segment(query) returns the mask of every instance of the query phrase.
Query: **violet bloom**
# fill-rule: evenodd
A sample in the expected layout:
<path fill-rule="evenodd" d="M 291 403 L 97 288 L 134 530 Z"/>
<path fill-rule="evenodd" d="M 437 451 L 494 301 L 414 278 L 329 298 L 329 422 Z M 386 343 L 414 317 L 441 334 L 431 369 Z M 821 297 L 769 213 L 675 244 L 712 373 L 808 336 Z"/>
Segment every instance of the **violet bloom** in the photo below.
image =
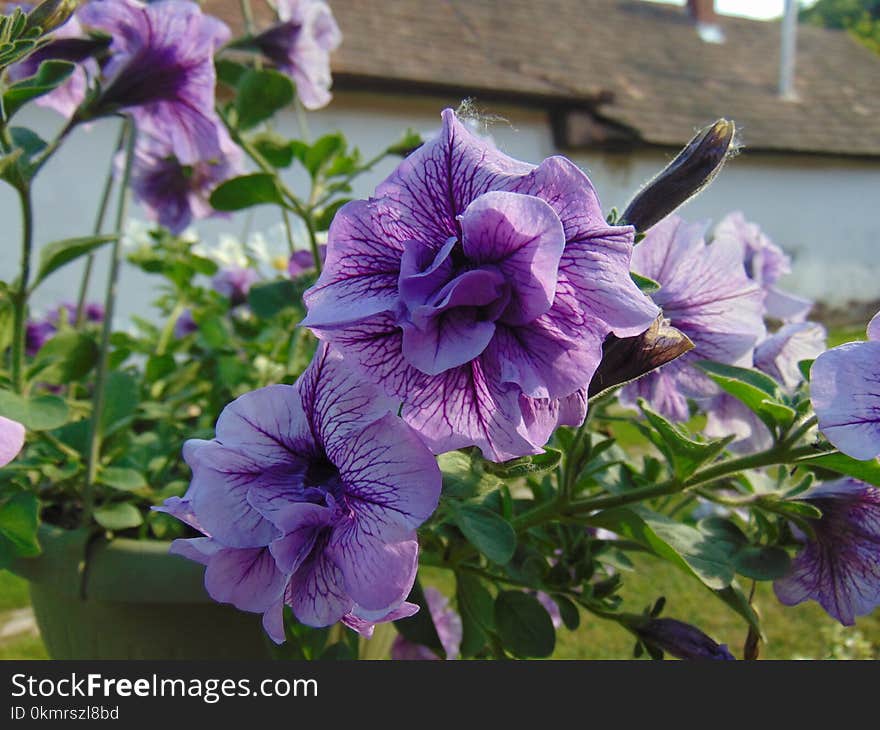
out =
<path fill-rule="evenodd" d="M 255 270 L 248 268 L 229 267 L 220 271 L 212 278 L 212 286 L 218 293 L 230 300 L 231 307 L 235 307 L 245 303 L 251 286 L 260 278 Z"/>
<path fill-rule="evenodd" d="M 679 659 L 692 660 L 735 660 L 725 644 L 720 645 L 696 627 L 681 621 L 669 618 L 651 618 L 641 624 L 634 626 L 634 630 L 641 640 Z"/>
<path fill-rule="evenodd" d="M 171 551 L 206 564 L 205 586 L 216 601 L 232 603 L 241 610 L 263 613 L 265 630 L 278 642 L 283 641 L 282 606 L 289 605 L 298 621 L 311 626 L 326 626 L 341 621 L 367 635 L 373 623 L 411 615 L 415 607 L 405 602 L 416 576 L 418 551 L 415 529 L 435 511 L 442 481 L 436 461 L 415 432 L 395 415 L 396 405 L 359 377 L 340 356 L 322 345 L 312 363 L 295 385 L 273 385 L 241 396 L 225 408 L 218 420 L 213 441 L 191 440 L 184 445 L 184 457 L 194 474 L 185 498 L 167 500 L 164 509 L 201 531 L 206 537 L 175 541 Z"/>
<path fill-rule="evenodd" d="M 816 322 L 799 322 L 785 325 L 758 345 L 754 353 L 754 367 L 775 379 L 786 393 L 793 394 L 803 381 L 803 376 L 797 364 L 801 361 L 815 358 L 826 349 L 826 329 Z M 729 447 L 732 451 L 740 453 L 752 453 L 768 448 L 772 443 L 772 436 L 768 428 L 750 408 L 732 396 L 723 393 L 714 397 L 706 407 L 708 417 L 704 432 L 708 437 L 719 438 L 733 434 L 736 438 Z"/>
<path fill-rule="evenodd" d="M 297 94 L 305 109 L 314 110 L 326 106 L 332 97 L 329 91 L 332 81 L 328 54 L 340 46 L 342 35 L 328 5 L 320 0 L 280 0 L 276 6 L 280 22 L 257 36 L 253 40 L 254 45 L 281 70 L 291 76 L 296 83 Z"/>
<path fill-rule="evenodd" d="M 9 463 L 18 455 L 24 446 L 25 438 L 25 429 L 23 425 L 16 421 L 0 416 L 0 467 L 6 466 Z"/>
<path fill-rule="evenodd" d="M 47 341 L 57 332 L 62 320 L 69 326 L 75 326 L 77 305 L 71 302 L 65 302 L 50 310 L 45 317 L 28 321 L 26 327 L 26 354 L 33 357 Z M 102 323 L 104 319 L 104 306 L 98 303 L 85 303 L 83 314 L 85 323 L 94 324 Z"/>
<path fill-rule="evenodd" d="M 853 625 L 856 617 L 870 613 L 880 602 L 880 490 L 849 477 L 815 486 L 799 498 L 817 507 L 822 513 L 821 519 L 812 522 L 816 539 L 809 539 L 793 561 L 788 575 L 774 582 L 774 591 L 784 605 L 794 605 L 809 599 L 817 601 L 827 613 L 845 625 Z"/>
<path fill-rule="evenodd" d="M 737 211 L 729 214 L 719 222 L 714 231 L 714 241 L 739 241 L 744 247 L 745 265 L 748 276 L 765 291 L 765 307 L 767 316 L 784 321 L 803 321 L 813 304 L 811 301 L 783 291 L 776 286 L 778 279 L 791 272 L 791 261 L 789 256 L 766 236 L 757 224 L 747 221 L 741 212 Z"/>
<path fill-rule="evenodd" d="M 651 295 L 671 325 L 686 335 L 694 343 L 694 348 L 674 361 L 624 387 L 621 393 L 621 402 L 632 405 L 642 396 L 656 410 L 671 420 L 683 421 L 689 417 L 687 398 L 701 399 L 716 394 L 718 390 L 710 380 L 689 364 L 699 359 L 737 365 L 750 364 L 754 346 L 766 333 L 763 318 L 763 291 L 747 277 L 743 264 L 742 243 L 728 239 L 718 240 L 707 246 L 703 237 L 705 225 L 687 223 L 677 216 L 670 216 L 653 227 L 634 251 L 632 263 L 633 270 L 658 282 L 661 288 Z"/>
<path fill-rule="evenodd" d="M 77 64 L 71 76 L 57 88 L 35 100 L 38 105 L 52 109 L 66 118 L 70 118 L 85 98 L 90 80 L 98 75 L 98 64 L 91 56 L 103 44 L 99 41 L 92 41 L 85 38 L 85 34 L 76 16 L 72 16 L 65 23 L 52 33 L 50 42 L 39 49 L 22 61 L 9 67 L 8 72 L 10 81 L 16 82 L 34 76 L 37 72 L 41 63 L 47 60 L 66 60 Z"/>
<path fill-rule="evenodd" d="M 131 177 L 131 185 L 135 198 L 146 208 L 147 218 L 165 227 L 175 234 L 179 234 L 194 220 L 202 219 L 217 214 L 209 202 L 210 193 L 222 182 L 242 172 L 244 168 L 243 154 L 238 146 L 233 143 L 225 129 L 219 128 L 218 132 L 221 154 L 213 158 L 200 160 L 190 165 L 182 164 L 175 155 L 169 141 L 143 136 L 138 140 Z M 117 161 L 122 162 L 121 153 Z"/>
<path fill-rule="evenodd" d="M 303 323 L 356 359 L 367 375 L 404 401 L 402 414 L 437 454 L 473 444 L 481 448 L 485 457 L 497 461 L 539 452 L 558 423 L 578 425 L 586 413 L 585 391 L 602 357 L 602 343 L 610 331 L 621 337 L 639 334 L 649 327 L 659 311 L 635 286 L 629 275 L 633 228 L 607 226 L 590 180 L 564 157 L 551 157 L 537 167 L 512 159 L 467 130 L 449 109 L 445 111 L 441 133 L 405 159 L 369 200 L 350 202 L 337 213 L 329 232 L 326 264 L 318 281 L 304 296 L 309 312 Z"/>
<path fill-rule="evenodd" d="M 292 278 L 296 278 L 306 273 L 315 269 L 314 257 L 311 251 L 307 250 L 298 250 L 290 255 L 287 266 L 288 275 Z M 322 244 L 318 246 L 318 252 L 322 262 L 326 257 L 326 245 Z"/>
<path fill-rule="evenodd" d="M 134 0 L 93 0 L 79 11 L 78 17 L 85 29 L 103 31 L 111 36 L 110 59 L 102 70 L 105 80 L 91 115 L 99 116 L 127 110 L 134 118 L 139 132 L 166 141 L 178 160 L 187 165 L 218 158 L 223 154 L 218 133 L 219 123 L 214 107 L 216 77 L 213 56 L 215 49 L 228 40 L 230 33 L 226 25 L 214 18 L 204 14 L 196 3 L 182 0 L 163 0 L 146 5 Z"/>
<path fill-rule="evenodd" d="M 812 405 L 818 418 L 819 429 L 834 446 L 847 455 L 864 461 L 880 455 L 880 312 L 871 321 L 867 329 L 868 341 L 846 343 L 820 354 L 812 365 L 810 388 Z"/>
<path fill-rule="evenodd" d="M 461 618 L 453 608 L 449 606 L 449 599 L 432 586 L 423 590 L 431 617 L 447 659 L 452 660 L 458 658 L 463 634 L 463 627 Z M 397 635 L 391 649 L 391 658 L 395 660 L 437 660 L 441 658 L 429 648 L 423 645 L 410 642 L 402 635 Z"/>
<path fill-rule="evenodd" d="M 187 308 L 180 314 L 174 326 L 174 337 L 180 339 L 194 333 L 198 330 L 198 326 L 193 317 L 191 309 Z"/>

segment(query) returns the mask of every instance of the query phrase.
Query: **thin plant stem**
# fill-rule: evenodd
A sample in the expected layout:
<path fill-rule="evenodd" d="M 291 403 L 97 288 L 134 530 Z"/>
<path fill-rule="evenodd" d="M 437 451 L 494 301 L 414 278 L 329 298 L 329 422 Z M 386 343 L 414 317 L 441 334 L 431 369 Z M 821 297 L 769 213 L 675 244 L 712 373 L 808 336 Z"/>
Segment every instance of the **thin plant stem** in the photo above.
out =
<path fill-rule="evenodd" d="M 177 301 L 170 314 L 161 332 L 156 348 L 156 355 L 161 356 L 165 354 L 174 332 L 175 325 L 182 314 L 188 305 L 188 302 L 182 298 Z"/>
<path fill-rule="evenodd" d="M 14 320 L 13 327 L 12 372 L 13 385 L 17 393 L 24 393 L 25 386 L 24 379 L 24 363 L 26 344 L 26 324 L 25 320 L 29 293 L 28 288 L 30 273 L 33 243 L 33 230 L 34 226 L 32 193 L 30 183 L 26 183 L 18 189 L 22 214 L 22 239 L 20 276 L 18 288 L 13 297 Z"/>
<path fill-rule="evenodd" d="M 83 491 L 83 504 L 82 525 L 89 526 L 94 510 L 94 489 L 100 457 L 102 435 L 101 430 L 101 422 L 106 396 L 106 382 L 108 366 L 108 352 L 117 295 L 117 289 L 121 258 L 121 240 L 126 218 L 129 195 L 128 190 L 135 147 L 136 131 L 133 121 L 127 120 L 125 125 L 127 132 L 125 162 L 119 192 L 115 229 L 117 235 L 112 245 L 110 265 L 105 300 L 105 316 L 102 328 L 101 341 L 97 366 L 89 433 L 85 483 Z"/>
<path fill-rule="evenodd" d="M 93 235 L 100 235 L 103 228 L 104 222 L 115 180 L 114 169 L 114 162 L 116 154 L 123 148 L 126 124 L 122 124 L 106 178 L 93 230 Z M 77 327 L 81 327 L 84 323 L 85 305 L 95 257 L 95 253 L 90 253 L 87 258 L 80 285 L 75 322 Z"/>

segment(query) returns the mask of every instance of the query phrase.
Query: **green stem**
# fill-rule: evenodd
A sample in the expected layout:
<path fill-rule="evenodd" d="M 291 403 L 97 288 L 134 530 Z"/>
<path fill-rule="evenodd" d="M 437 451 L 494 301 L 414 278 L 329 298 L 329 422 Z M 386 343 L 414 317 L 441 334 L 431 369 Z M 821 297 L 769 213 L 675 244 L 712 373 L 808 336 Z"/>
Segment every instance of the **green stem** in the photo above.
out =
<path fill-rule="evenodd" d="M 115 155 L 123 148 L 126 125 L 122 124 L 120 128 L 119 136 L 110 162 L 110 166 L 105 181 L 93 230 L 93 235 L 100 235 L 103 228 L 104 222 L 115 180 L 114 169 Z M 95 257 L 94 252 L 88 255 L 80 285 L 75 321 L 77 328 L 84 324 L 86 300 Z"/>
<path fill-rule="evenodd" d="M 54 154 L 66 138 L 78 124 L 80 120 L 75 115 L 66 124 L 55 138 L 44 148 L 42 152 L 34 161 L 31 166 L 29 175 L 31 179 L 36 176 L 39 171 L 49 160 Z"/>
<path fill-rule="evenodd" d="M 168 346 L 173 335 L 175 326 L 178 320 L 188 305 L 188 302 L 182 297 L 174 306 L 161 332 L 156 348 L 156 356 L 163 356 L 167 350 Z"/>
<path fill-rule="evenodd" d="M 295 244 L 288 210 L 282 206 L 282 217 L 285 230 L 286 238 L 290 254 L 293 255 L 295 251 Z"/>
<path fill-rule="evenodd" d="M 817 425 L 818 421 L 817 416 L 813 415 L 808 418 L 798 427 L 789 434 L 783 441 L 783 445 L 793 445 L 799 440 L 812 428 Z"/>
<path fill-rule="evenodd" d="M 22 214 L 22 241 L 20 275 L 19 287 L 12 297 L 14 312 L 12 364 L 12 374 L 13 386 L 18 393 L 24 393 L 24 363 L 26 344 L 26 316 L 33 241 L 33 204 L 30 183 L 25 183 L 22 187 L 18 189 Z"/>
<path fill-rule="evenodd" d="M 119 272 L 121 260 L 121 241 L 127 213 L 128 191 L 135 146 L 136 130 L 132 121 L 128 120 L 125 125 L 127 129 L 127 137 L 125 163 L 120 188 L 115 226 L 117 236 L 112 245 L 110 264 L 105 301 L 105 316 L 102 328 L 102 334 L 94 388 L 92 411 L 89 432 L 86 474 L 86 480 L 83 492 L 83 506 L 82 525 L 89 526 L 94 510 L 94 487 L 100 458 L 101 444 L 101 418 L 104 410 L 109 344 L 114 316 Z"/>

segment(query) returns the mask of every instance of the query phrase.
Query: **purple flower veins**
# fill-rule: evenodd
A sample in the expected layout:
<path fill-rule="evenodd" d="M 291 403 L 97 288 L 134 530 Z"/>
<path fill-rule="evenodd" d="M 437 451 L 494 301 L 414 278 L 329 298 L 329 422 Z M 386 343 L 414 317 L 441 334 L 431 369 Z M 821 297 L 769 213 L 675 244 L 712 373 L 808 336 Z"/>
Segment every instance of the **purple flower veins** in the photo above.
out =
<path fill-rule="evenodd" d="M 415 529 L 435 511 L 440 491 L 440 473 L 435 460 L 416 433 L 392 413 L 395 404 L 358 376 L 340 356 L 324 346 L 295 386 L 274 385 L 243 395 L 222 411 L 213 441 L 191 440 L 184 445 L 184 457 L 194 472 L 191 486 L 184 498 L 167 500 L 163 508 L 202 532 L 205 537 L 175 541 L 172 551 L 206 564 L 205 587 L 214 600 L 231 603 L 242 610 L 264 613 L 264 626 L 274 641 L 283 642 L 282 606 L 288 604 L 299 621 L 310 626 L 326 626 L 342 620 L 356 630 L 369 634 L 374 623 L 410 615 L 416 608 L 404 602 L 416 577 L 418 548 Z"/>

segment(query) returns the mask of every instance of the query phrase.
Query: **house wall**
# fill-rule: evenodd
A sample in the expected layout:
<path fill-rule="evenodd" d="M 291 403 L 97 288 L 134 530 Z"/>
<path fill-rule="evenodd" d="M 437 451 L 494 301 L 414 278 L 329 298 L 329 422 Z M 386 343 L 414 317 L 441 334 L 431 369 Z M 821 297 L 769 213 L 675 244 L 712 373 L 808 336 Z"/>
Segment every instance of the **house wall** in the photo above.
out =
<path fill-rule="evenodd" d="M 815 157 L 750 154 L 746 151 L 730 163 L 711 187 L 681 210 L 691 219 L 718 219 L 730 210 L 741 209 L 793 255 L 795 272 L 782 283 L 792 291 L 838 305 L 852 299 L 869 300 L 880 298 L 880 262 L 875 252 L 880 241 L 880 218 L 875 211 L 880 190 L 880 162 Z M 59 238 L 90 234 L 104 176 L 110 162 L 118 121 L 105 120 L 75 134 L 36 182 L 36 241 L 41 245 Z M 369 158 L 408 127 L 427 133 L 439 128 L 439 111 L 445 106 L 457 106 L 459 101 L 344 92 L 326 109 L 308 116 L 311 137 L 340 128 Z M 672 157 L 671 151 L 643 150 L 634 154 L 584 153 L 573 157 L 590 175 L 606 208 L 624 206 L 631 195 Z M 483 109 L 508 121 L 497 120 L 487 129 L 502 149 L 516 157 L 535 163 L 555 152 L 545 113 L 539 110 L 491 104 Z M 11 280 L 18 270 L 20 226 L 16 195 L 5 185 L 0 188 L 0 219 L 4 222 L 0 247 L 0 278 Z M 197 227 L 206 242 L 214 241 L 220 233 L 267 229 L 278 224 L 278 212 L 268 206 L 232 218 L 201 222 Z M 122 273 L 120 315 L 146 314 L 157 280 L 127 267 Z M 59 301 L 75 298 L 82 266 L 73 265 L 49 278 L 35 295 L 35 309 L 45 309 Z M 60 120 L 50 111 L 35 109 L 23 114 L 21 121 L 50 139 Z M 355 196 L 366 196 L 396 163 L 389 160 L 355 183 Z M 106 270 L 103 256 L 96 270 L 93 298 L 100 298 Z M 279 121 L 280 132 L 297 134 L 296 116 L 288 113 Z M 305 178 L 292 172 L 288 181 L 294 189 L 305 190 Z M 144 213 L 134 206 L 131 215 L 144 219 Z M 744 130 L 743 140 L 748 146 L 748 130 Z"/>

